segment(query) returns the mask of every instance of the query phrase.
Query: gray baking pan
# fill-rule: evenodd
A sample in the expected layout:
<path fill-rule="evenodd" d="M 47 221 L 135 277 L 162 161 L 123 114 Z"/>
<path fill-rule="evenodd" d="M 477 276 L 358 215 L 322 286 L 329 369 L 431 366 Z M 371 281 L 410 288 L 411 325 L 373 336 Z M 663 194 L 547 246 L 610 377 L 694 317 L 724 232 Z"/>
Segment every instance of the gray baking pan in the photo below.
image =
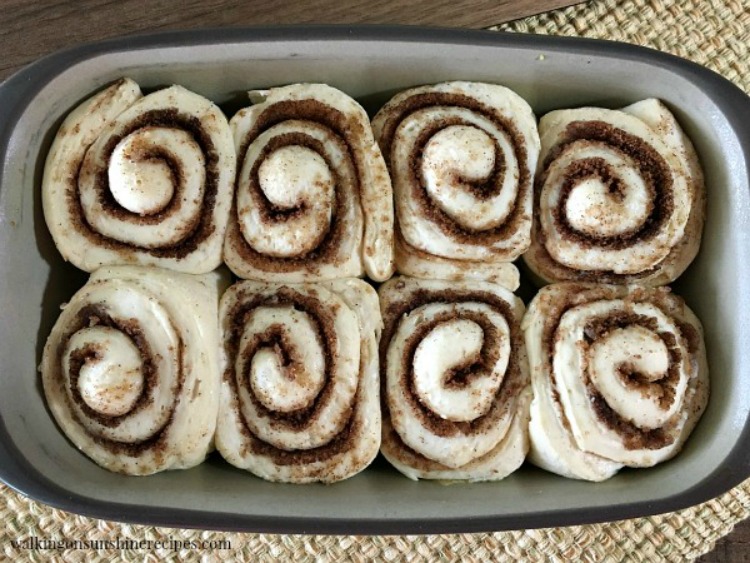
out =
<path fill-rule="evenodd" d="M 718 495 L 750 476 L 750 289 L 750 199 L 748 172 L 750 153 L 750 98 L 721 77 L 692 63 L 647 49 L 601 41 L 469 31 L 384 27 L 296 27 L 168 33 L 86 45 L 44 58 L 0 85 L 0 477 L 13 488 L 40 501 L 78 513 L 115 520 L 181 527 L 303 533 L 444 533 L 568 525 L 641 516 L 678 509 Z M 527 466 L 501 483 L 451 485 L 407 480 L 380 460 L 360 475 L 340 484 L 298 486 L 266 483 L 213 457 L 195 469 L 140 478 L 123 477 L 98 468 L 65 439 L 46 409 L 36 368 L 45 339 L 62 304 L 83 284 L 86 276 L 61 261 L 43 222 L 39 189 L 45 154 L 63 116 L 89 94 L 125 74 L 149 90 L 177 82 L 218 102 L 230 114 L 246 101 L 245 90 L 304 81 L 327 82 L 355 96 L 372 112 L 400 88 L 452 79 L 480 80 L 508 85 L 527 99 L 538 114 L 557 108 L 589 104 L 615 108 L 653 95 L 666 101 L 694 141 L 705 168 L 709 197 L 705 236 L 700 255 L 676 286 L 705 324 L 712 384 L 710 405 L 682 454 L 654 469 L 625 471 L 601 485 L 569 480 Z"/>

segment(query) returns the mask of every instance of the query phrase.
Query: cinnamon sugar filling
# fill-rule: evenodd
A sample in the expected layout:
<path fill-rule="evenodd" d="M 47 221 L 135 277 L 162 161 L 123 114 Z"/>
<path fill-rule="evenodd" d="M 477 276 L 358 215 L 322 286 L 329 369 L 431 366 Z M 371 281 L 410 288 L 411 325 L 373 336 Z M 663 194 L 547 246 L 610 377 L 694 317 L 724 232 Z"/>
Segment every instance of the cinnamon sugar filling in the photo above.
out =
<path fill-rule="evenodd" d="M 228 335 L 225 339 L 225 348 L 229 361 L 223 377 L 232 390 L 232 407 L 252 453 L 270 458 L 279 465 L 308 464 L 326 460 L 351 449 L 360 429 L 361 423 L 355 415 L 361 399 L 361 384 L 346 416 L 347 420 L 342 429 L 332 440 L 325 445 L 307 450 L 285 451 L 265 442 L 253 434 L 243 414 L 239 400 L 239 385 L 245 386 L 255 407 L 261 415 L 273 424 L 292 430 L 300 431 L 317 423 L 321 410 L 332 398 L 335 388 L 330 374 L 336 370 L 337 359 L 333 351 L 336 347 L 337 338 L 334 325 L 333 314 L 315 297 L 299 293 L 289 288 L 281 288 L 274 296 L 251 296 L 246 293 L 238 295 L 236 304 L 228 313 Z M 300 311 L 306 313 L 316 326 L 317 344 L 323 352 L 326 378 L 323 387 L 310 405 L 289 413 L 276 412 L 268 409 L 253 395 L 249 382 L 249 371 L 251 357 L 262 346 L 278 347 L 281 360 L 291 362 L 300 355 L 285 337 L 282 327 L 273 327 L 261 334 L 255 335 L 245 348 L 239 349 L 245 320 L 256 309 L 262 307 L 280 307 L 291 306 Z M 238 356 L 244 359 L 245 373 L 236 373 L 234 366 Z"/>
<path fill-rule="evenodd" d="M 287 209 L 281 209 L 273 205 L 263 193 L 258 182 L 258 170 L 265 157 L 275 150 L 287 146 L 301 146 L 312 150 L 324 159 L 334 179 L 335 204 L 328 229 L 320 234 L 311 251 L 297 256 L 283 257 L 267 256 L 254 250 L 243 237 L 238 222 L 238 211 L 235 199 L 231 210 L 228 236 L 233 248 L 244 261 L 264 271 L 271 272 L 288 272 L 299 269 L 301 264 L 337 264 L 348 257 L 339 256 L 339 244 L 346 237 L 351 226 L 344 223 L 341 218 L 347 191 L 351 191 L 356 204 L 360 206 L 360 196 L 362 173 L 365 167 L 365 156 L 357 143 L 348 143 L 348 139 L 360 137 L 365 133 L 361 123 L 338 110 L 319 101 L 307 99 L 281 101 L 268 106 L 257 119 L 253 127 L 245 136 L 240 144 L 238 168 L 238 179 L 249 147 L 260 134 L 277 124 L 291 120 L 309 121 L 330 131 L 329 140 L 337 144 L 353 169 L 356 184 L 350 187 L 345 186 L 327 157 L 325 148 L 320 141 L 302 132 L 282 134 L 272 139 L 264 149 L 251 170 L 249 187 L 252 198 L 258 206 L 264 221 L 280 221 L 306 211 L 303 206 Z"/>
<path fill-rule="evenodd" d="M 144 383 L 141 393 L 130 411 L 123 415 L 113 416 L 101 413 L 88 406 L 81 396 L 78 386 L 78 380 L 81 369 L 87 361 L 96 361 L 99 357 L 100 351 L 96 345 L 89 345 L 71 352 L 69 367 L 69 386 L 70 396 L 78 408 L 90 419 L 106 427 L 113 428 L 125 420 L 153 404 L 158 377 L 154 355 L 142 329 L 136 319 L 116 319 L 110 316 L 105 307 L 99 304 L 92 304 L 82 307 L 75 319 L 60 341 L 67 342 L 73 334 L 86 327 L 102 326 L 115 329 L 127 335 L 141 356 L 141 371 Z M 178 401 L 176 400 L 164 425 L 148 438 L 130 443 L 120 442 L 95 435 L 91 435 L 97 444 L 113 453 L 136 457 L 146 451 L 157 452 L 166 448 L 166 439 Z M 182 368 L 182 352 L 183 344 L 181 340 L 175 354 L 178 365 L 178 376 L 170 393 L 178 398 L 184 382 L 184 374 Z M 62 351 L 65 347 L 61 346 L 57 364 L 62 365 Z M 83 427 L 82 421 L 76 421 Z"/>
<path fill-rule="evenodd" d="M 247 187 L 254 202 L 260 213 L 262 222 L 282 222 L 307 212 L 304 204 L 285 209 L 274 205 L 267 197 L 260 186 L 258 171 L 264 159 L 278 149 L 289 146 L 301 146 L 312 150 L 324 159 L 335 182 L 335 202 L 328 228 L 321 232 L 310 251 L 296 256 L 284 257 L 267 256 L 253 249 L 243 238 L 237 223 L 236 202 L 233 209 L 231 222 L 235 228 L 234 246 L 245 261 L 267 271 L 287 271 L 298 268 L 301 262 L 335 262 L 339 244 L 346 234 L 346 224 L 340 220 L 345 203 L 345 194 L 341 179 L 326 154 L 325 146 L 319 140 L 304 133 L 288 133 L 272 138 L 263 149 L 252 167 Z M 331 141 L 343 145 L 335 136 Z"/>
<path fill-rule="evenodd" d="M 620 367 L 618 375 L 626 386 L 641 393 L 645 397 L 656 398 L 661 408 L 667 410 L 675 400 L 675 388 L 679 380 L 679 365 L 682 360 L 682 353 L 674 334 L 657 331 L 656 321 L 652 318 L 626 311 L 617 314 L 590 319 L 584 327 L 584 338 L 581 344 L 584 358 L 583 380 L 596 417 L 609 428 L 621 436 L 625 449 L 661 449 L 673 441 L 671 434 L 674 422 L 657 429 L 643 429 L 619 417 L 593 385 L 586 369 L 589 345 L 598 339 L 603 338 L 612 330 L 637 325 L 653 332 L 663 341 L 669 353 L 669 367 L 663 378 L 657 382 L 650 382 L 626 365 Z M 562 317 L 569 309 L 582 304 L 599 300 L 618 298 L 612 291 L 606 288 L 590 289 L 582 286 L 578 291 L 574 288 L 568 291 L 565 296 L 547 310 L 547 318 L 543 331 L 543 371 L 551 379 L 552 399 L 556 406 L 564 427 L 570 432 L 570 424 L 565 416 L 553 367 L 554 347 L 558 337 L 557 328 Z M 646 299 L 648 303 L 661 309 L 666 315 L 670 316 L 664 305 L 657 299 Z"/>
<path fill-rule="evenodd" d="M 159 258 L 183 258 L 192 252 L 216 230 L 212 217 L 218 190 L 218 154 L 209 134 L 204 130 L 198 118 L 180 113 L 178 107 L 145 112 L 130 122 L 122 132 L 110 138 L 104 148 L 105 162 L 109 161 L 114 150 L 123 138 L 144 127 L 163 127 L 183 130 L 191 135 L 204 156 L 206 175 L 202 209 L 195 220 L 180 232 L 176 233 L 174 245 L 157 248 L 144 248 L 109 238 L 94 230 L 84 216 L 79 196 L 78 181 L 83 161 L 74 163 L 68 179 L 67 200 L 74 228 L 97 246 L 120 252 L 142 251 Z M 95 169 L 95 189 L 98 194 L 98 199 L 105 213 L 122 220 L 127 220 L 135 226 L 145 224 L 155 224 L 180 211 L 184 179 L 175 157 L 166 150 L 152 149 L 138 156 L 141 160 L 157 159 L 168 167 L 174 180 L 174 194 L 168 204 L 154 214 L 144 216 L 129 211 L 117 203 L 110 190 L 107 167 Z"/>
<path fill-rule="evenodd" d="M 560 207 L 553 211 L 554 224 L 563 237 L 587 248 L 598 247 L 620 250 L 640 241 L 647 241 L 657 235 L 674 212 L 673 178 L 669 165 L 653 147 L 638 137 L 602 121 L 574 121 L 567 126 L 563 140 L 551 150 L 542 164 L 542 172 L 537 176 L 534 192 L 534 209 L 540 209 L 542 190 L 547 179 L 549 167 L 570 144 L 579 141 L 587 141 L 594 145 L 603 144 L 635 162 L 650 196 L 649 212 L 643 223 L 636 229 L 613 236 L 596 236 L 578 231 L 571 226 L 563 211 L 568 197 L 577 184 L 586 179 L 596 177 L 608 186 L 613 197 L 626 188 L 602 158 L 584 159 L 572 164 L 561 191 Z M 634 274 L 619 274 L 606 270 L 577 270 L 556 262 L 545 247 L 546 237 L 539 221 L 534 221 L 534 236 L 540 242 L 538 251 L 542 260 L 553 265 L 558 272 L 555 277 L 578 281 L 597 281 L 601 283 L 625 283 L 638 280 L 652 274 L 659 265 Z"/>
<path fill-rule="evenodd" d="M 427 430 L 439 436 L 467 435 L 485 432 L 514 407 L 516 399 L 522 387 L 520 364 L 516 352 L 522 345 L 522 337 L 518 323 L 509 304 L 499 297 L 489 292 L 470 290 L 440 290 L 418 289 L 399 300 L 389 304 L 383 315 L 384 327 L 380 343 L 381 401 L 385 429 L 391 427 L 386 384 L 387 354 L 391 341 L 403 316 L 425 305 L 433 303 L 452 304 L 475 302 L 486 304 L 504 316 L 510 330 L 511 353 L 504 377 L 489 411 L 471 422 L 455 422 L 442 419 L 423 404 L 415 390 L 413 374 L 413 357 L 419 342 L 434 328 L 441 323 L 460 318 L 472 321 L 479 325 L 484 332 L 484 341 L 476 362 L 460 368 L 458 372 L 446 374 L 445 385 L 459 387 L 469 383 L 473 378 L 481 377 L 496 360 L 500 352 L 496 342 L 498 329 L 480 312 L 462 312 L 457 315 L 446 314 L 437 316 L 433 321 L 420 325 L 418 330 L 409 337 L 400 360 L 400 387 L 404 389 L 413 414 Z M 443 468 L 440 464 L 423 456 L 406 445 L 395 430 L 391 428 L 385 435 L 397 444 L 400 457 L 407 456 L 412 467 Z"/>
<path fill-rule="evenodd" d="M 518 224 L 525 219 L 523 207 L 518 203 L 524 201 L 531 188 L 531 178 L 527 168 L 528 156 L 524 148 L 523 137 L 513 122 L 491 108 L 466 95 L 436 92 L 429 92 L 411 96 L 390 110 L 390 115 L 383 128 L 379 143 L 390 171 L 394 150 L 393 139 L 397 127 L 409 114 L 422 109 L 436 106 L 457 107 L 467 109 L 480 115 L 492 123 L 509 138 L 514 149 L 519 169 L 518 192 L 512 208 L 502 225 L 487 230 L 471 230 L 457 223 L 432 201 L 426 189 L 421 167 L 423 151 L 431 138 L 439 131 L 449 126 L 460 125 L 477 128 L 476 124 L 458 118 L 442 119 L 423 131 L 410 149 L 411 170 L 409 177 L 409 189 L 412 197 L 417 203 L 422 215 L 438 226 L 445 234 L 464 244 L 483 245 L 489 246 L 498 241 L 506 239 L 518 229 Z M 503 178 L 507 172 L 507 166 L 501 150 L 495 141 L 495 166 L 485 181 L 468 181 L 457 176 L 456 181 L 478 198 L 489 198 L 500 192 Z"/>

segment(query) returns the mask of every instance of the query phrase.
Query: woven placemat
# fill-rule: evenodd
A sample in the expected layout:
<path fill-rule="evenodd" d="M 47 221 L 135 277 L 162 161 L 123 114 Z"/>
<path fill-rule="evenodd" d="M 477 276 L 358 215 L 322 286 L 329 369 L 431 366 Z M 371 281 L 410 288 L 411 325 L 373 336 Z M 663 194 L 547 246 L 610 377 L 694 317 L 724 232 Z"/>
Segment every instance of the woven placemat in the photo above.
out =
<path fill-rule="evenodd" d="M 685 561 L 712 550 L 716 540 L 730 532 L 736 524 L 750 515 L 750 480 L 723 495 L 696 507 L 669 514 L 603 524 L 499 533 L 393 537 L 311 536 L 224 533 L 127 525 L 82 517 L 33 502 L 0 485 L 0 558 L 40 561 L 55 559 L 110 561 L 118 556 L 127 560 L 166 561 L 209 559 L 226 560 L 249 559 L 267 562 L 280 559 L 341 561 L 346 560 L 425 561 L 462 559 L 466 561 L 511 560 L 658 561 Z M 570 35 L 620 40 L 660 49 L 695 61 L 717 71 L 750 93 L 750 0 L 684 0 L 676 2 L 665 0 L 601 0 L 496 27 L 504 31 Z M 154 549 L 67 548 L 29 549 L 14 546 L 14 542 L 35 541 L 71 542 L 76 541 L 101 542 L 118 540 L 121 545 L 144 540 L 167 542 L 165 547 Z M 205 541 L 226 543 L 218 549 L 174 548 L 176 542 L 200 544 Z"/>
<path fill-rule="evenodd" d="M 504 31 L 577 36 L 622 41 L 658 49 L 692 60 L 721 74 L 750 93 L 750 59 L 749 55 L 750 33 L 750 0 L 597 0 L 579 5 L 491 28 Z"/>

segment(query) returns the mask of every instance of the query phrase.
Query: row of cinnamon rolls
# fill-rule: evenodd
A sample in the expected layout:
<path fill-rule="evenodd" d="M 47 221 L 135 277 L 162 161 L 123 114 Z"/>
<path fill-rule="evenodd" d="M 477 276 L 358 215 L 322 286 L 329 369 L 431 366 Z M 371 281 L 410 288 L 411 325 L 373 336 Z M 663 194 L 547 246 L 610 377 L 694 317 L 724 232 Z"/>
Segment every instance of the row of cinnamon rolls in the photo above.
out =
<path fill-rule="evenodd" d="M 218 272 L 196 277 L 154 268 L 119 266 L 99 269 L 65 307 L 47 342 L 41 367 L 48 406 L 62 429 L 78 448 L 108 470 L 139 475 L 198 465 L 214 447 L 230 463 L 268 480 L 299 483 L 340 481 L 365 469 L 380 451 L 393 466 L 410 478 L 481 481 L 502 479 L 520 467 L 528 455 L 533 463 L 565 476 L 591 480 L 607 479 L 624 466 L 648 467 L 676 455 L 707 404 L 708 380 L 701 325 L 684 303 L 667 289 L 568 282 L 544 287 L 525 310 L 523 302 L 504 286 L 484 281 L 436 281 L 397 276 L 376 289 L 355 277 L 307 285 L 244 281 L 233 284 Z"/>
<path fill-rule="evenodd" d="M 592 281 L 660 286 L 675 280 L 695 257 L 700 243 L 705 203 L 702 175 L 693 147 L 667 108 L 655 99 L 646 100 L 616 111 L 594 108 L 552 111 L 537 122 L 529 104 L 511 90 L 495 85 L 459 81 L 415 88 L 397 94 L 370 121 L 362 106 L 344 93 L 325 85 L 301 84 L 250 93 L 255 104 L 238 112 L 229 123 L 215 104 L 177 85 L 143 96 L 136 82 L 124 78 L 83 103 L 66 118 L 50 149 L 43 181 L 43 204 L 47 224 L 63 257 L 89 273 L 102 265 L 124 264 L 157 266 L 194 274 L 212 272 L 223 260 L 239 278 L 263 281 L 306 282 L 365 276 L 385 282 L 395 272 L 424 279 L 482 279 L 517 288 L 520 274 L 512 262 L 522 254 L 533 273 L 545 282 Z"/>

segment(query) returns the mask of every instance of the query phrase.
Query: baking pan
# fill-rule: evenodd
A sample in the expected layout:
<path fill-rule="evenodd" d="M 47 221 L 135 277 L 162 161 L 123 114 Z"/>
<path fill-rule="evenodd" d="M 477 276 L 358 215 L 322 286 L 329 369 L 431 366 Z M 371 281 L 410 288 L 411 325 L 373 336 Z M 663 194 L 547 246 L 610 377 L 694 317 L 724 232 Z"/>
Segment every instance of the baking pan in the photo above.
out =
<path fill-rule="evenodd" d="M 234 530 L 313 533 L 445 533 L 569 525 L 641 516 L 678 509 L 719 495 L 750 475 L 750 291 L 744 281 L 750 278 L 750 190 L 748 184 L 750 98 L 727 81 L 697 65 L 655 51 L 603 41 L 483 32 L 393 27 L 332 27 L 326 26 L 193 31 L 120 39 L 75 48 L 40 60 L 0 85 L 0 358 L 0 478 L 20 492 L 51 505 L 95 517 L 159 525 Z M 61 261 L 42 219 L 39 189 L 45 154 L 63 116 L 89 94 L 121 76 L 130 76 L 148 90 L 177 82 L 220 103 L 229 114 L 246 103 L 245 90 L 303 81 L 326 82 L 353 95 L 372 113 L 396 91 L 415 85 L 453 79 L 488 81 L 510 86 L 527 99 L 538 114 L 557 108 L 590 104 L 615 108 L 652 95 L 663 99 L 675 113 L 695 143 L 705 169 L 709 203 L 705 234 L 700 256 L 675 286 L 705 324 L 713 393 L 707 411 L 683 452 L 671 461 L 649 470 L 626 470 L 600 485 L 569 480 L 527 466 L 500 483 L 450 485 L 409 481 L 380 460 L 362 474 L 340 484 L 295 486 L 264 482 L 213 457 L 197 468 L 140 478 L 112 474 L 96 466 L 66 440 L 46 409 L 36 368 L 47 335 L 62 304 L 85 282 L 85 275 Z"/>

